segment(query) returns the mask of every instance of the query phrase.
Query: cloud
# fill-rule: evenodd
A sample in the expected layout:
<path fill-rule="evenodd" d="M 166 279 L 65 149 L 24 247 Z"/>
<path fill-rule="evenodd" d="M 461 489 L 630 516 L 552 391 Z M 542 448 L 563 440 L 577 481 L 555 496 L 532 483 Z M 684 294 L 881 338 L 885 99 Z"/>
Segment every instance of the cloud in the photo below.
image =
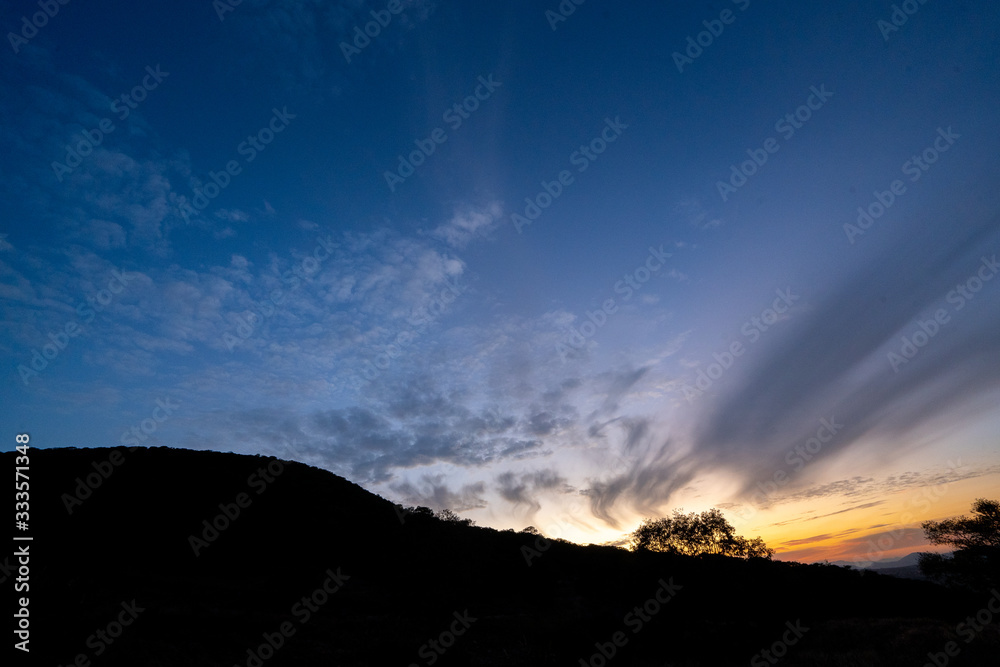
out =
<path fill-rule="evenodd" d="M 453 247 L 463 248 L 476 237 L 486 238 L 492 231 L 496 229 L 503 214 L 502 207 L 495 201 L 482 207 L 465 206 L 456 210 L 451 219 L 434 230 L 433 235 L 443 240 Z"/>
<path fill-rule="evenodd" d="M 564 493 L 572 490 L 565 479 L 553 469 L 545 469 L 533 472 L 518 474 L 508 471 L 501 474 L 496 478 L 498 492 L 503 499 L 511 503 L 518 509 L 525 509 L 527 517 L 532 516 L 542 508 L 538 497 L 542 492 L 559 490 Z"/>
<path fill-rule="evenodd" d="M 919 528 L 900 527 L 893 530 L 878 532 L 843 540 L 837 545 L 839 554 L 856 556 L 863 553 L 865 555 L 858 562 L 858 566 L 863 566 L 873 561 L 886 557 L 887 553 L 899 549 L 909 548 L 913 550 L 928 551 L 930 544 L 923 530 Z"/>
<path fill-rule="evenodd" d="M 600 385 L 598 389 L 603 395 L 603 400 L 599 408 L 592 416 L 605 416 L 613 414 L 619 409 L 620 401 L 650 370 L 649 365 L 638 368 L 629 368 L 604 372 L 596 378 Z"/>
<path fill-rule="evenodd" d="M 674 442 L 669 439 L 658 440 L 650 423 L 641 417 L 622 421 L 626 436 L 623 458 L 619 459 L 617 467 L 622 468 L 605 477 L 589 480 L 589 485 L 581 492 L 589 498 L 591 514 L 613 528 L 621 528 L 620 512 L 623 508 L 632 512 L 649 516 L 660 513 L 663 505 L 696 478 L 697 462 L 681 452 Z"/>
<path fill-rule="evenodd" d="M 413 39 L 408 34 L 412 28 L 428 19 L 437 5 L 429 0 L 403 0 L 403 12 L 392 16 L 392 30 L 386 30 L 348 64 L 338 44 L 353 40 L 352 29 L 371 21 L 371 5 L 360 0 L 332 3 L 321 0 L 271 0 L 266 3 L 254 5 L 244 3 L 226 15 L 225 24 L 235 43 L 222 51 L 224 59 L 217 64 L 222 71 L 251 70 L 271 88 L 283 90 L 292 95 L 306 97 L 310 104 L 317 104 L 340 95 L 355 81 L 367 77 L 370 64 L 380 61 L 383 55 L 395 52 Z"/>
<path fill-rule="evenodd" d="M 992 256 L 998 237 L 993 225 L 968 230 L 940 243 L 928 243 L 918 235 L 862 269 L 786 327 L 786 339 L 764 353 L 766 358 L 748 371 L 737 386 L 701 415 L 694 438 L 696 454 L 703 468 L 728 468 L 744 476 L 743 494 L 751 494 L 757 482 L 770 477 L 775 469 L 783 466 L 784 453 L 815 435 L 819 418 L 834 418 L 845 427 L 823 448 L 823 457 L 830 457 L 872 434 L 904 447 L 907 435 L 932 422 L 942 426 L 963 421 L 969 414 L 986 407 L 979 398 L 1000 384 L 1000 337 L 993 335 L 1000 324 L 1000 310 L 986 304 L 1000 299 L 1000 288 L 989 295 L 983 290 L 975 307 L 960 311 L 944 300 L 947 292 L 976 273 L 983 255 Z M 886 352 L 899 349 L 901 336 L 917 330 L 917 322 L 940 307 L 951 312 L 951 322 L 897 374 L 887 361 Z M 922 267 L 920 272 L 899 271 L 898 257 Z M 891 446 L 882 453 L 892 455 Z"/>
<path fill-rule="evenodd" d="M 863 504 L 829 513 L 811 517 L 805 518 L 802 521 L 810 521 L 819 519 L 863 509 L 866 509 L 884 504 L 887 501 L 881 500 Z"/>
<path fill-rule="evenodd" d="M 238 209 L 230 209 L 220 208 L 214 212 L 214 216 L 219 219 L 228 222 L 247 222 L 250 218 L 248 213 Z"/>
<path fill-rule="evenodd" d="M 100 220 L 91 220 L 89 224 L 89 228 L 83 233 L 76 238 L 89 238 L 95 247 L 105 251 L 117 248 L 123 248 L 126 244 L 126 234 L 122 226 L 116 223 Z"/>
<path fill-rule="evenodd" d="M 102 251 L 125 249 L 163 255 L 170 252 L 169 231 L 187 224 L 179 215 L 177 183 L 183 183 L 191 171 L 185 155 L 163 150 L 157 138 L 150 134 L 137 113 L 122 124 L 109 110 L 110 99 L 87 80 L 57 70 L 44 47 L 32 47 L 31 57 L 17 58 L 17 66 L 5 72 L 5 80 L 29 79 L 30 85 L 7 86 L 9 94 L 0 99 L 0 112 L 8 119 L 0 133 L 5 154 L 22 166 L 17 177 L 0 182 L 3 193 L 20 208 L 20 214 L 53 231 L 62 239 Z M 112 122 L 117 127 L 76 162 L 68 159 L 69 149 L 82 143 L 84 131 L 93 132 L 103 120 Z M 49 248 L 27 247 L 31 252 L 52 252 Z"/>
<path fill-rule="evenodd" d="M 937 470 L 920 472 L 910 471 L 882 478 L 857 476 L 807 487 L 800 490 L 783 494 L 775 494 L 773 499 L 775 503 L 813 501 L 829 498 L 845 498 L 862 499 L 872 497 L 882 497 L 907 489 L 934 487 L 1000 472 L 1000 465 L 984 466 L 965 466 L 958 460 L 947 470 Z"/>
<path fill-rule="evenodd" d="M 689 224 L 702 230 L 705 230 L 717 227 L 723 224 L 723 219 L 712 216 L 709 212 L 705 210 L 700 201 L 696 199 L 689 199 L 679 202 L 675 207 L 675 213 Z"/>
<path fill-rule="evenodd" d="M 799 546 L 808 545 L 819 542 L 835 539 L 836 536 L 832 534 L 823 534 L 819 535 L 816 535 L 804 538 L 789 540 L 782 542 L 782 546 Z"/>
<path fill-rule="evenodd" d="M 485 492 L 485 483 L 481 482 L 466 484 L 454 491 L 443 481 L 444 475 L 423 475 L 418 486 L 408 481 L 394 484 L 390 487 L 395 494 L 402 498 L 402 504 L 412 506 L 424 506 L 436 510 L 450 509 L 456 512 L 487 507 L 487 501 L 482 497 Z"/>
<path fill-rule="evenodd" d="M 519 420 L 511 416 L 500 415 L 489 409 L 472 410 L 434 386 L 424 384 L 423 391 L 390 385 L 381 389 L 384 401 L 364 407 L 358 406 L 305 412 L 268 408 L 207 415 L 201 426 L 204 432 L 213 434 L 207 440 L 221 438 L 237 451 L 248 448 L 252 451 L 262 448 L 273 453 L 334 470 L 357 482 L 378 484 L 391 481 L 402 471 L 443 464 L 458 468 L 477 469 L 505 461 L 515 461 L 541 454 L 542 442 L 530 436 Z M 552 482 L 549 477 L 533 478 L 536 487 Z"/>
<path fill-rule="evenodd" d="M 200 375 L 211 380 L 200 388 L 207 396 L 223 386 L 235 386 L 262 401 L 268 397 L 287 406 L 206 414 L 192 431 L 202 434 L 188 442 L 188 446 L 228 447 L 236 451 L 264 451 L 322 466 L 364 484 L 382 484 L 412 480 L 414 474 L 448 465 L 465 479 L 474 471 L 551 456 L 559 451 L 589 448 L 586 425 L 591 419 L 580 416 L 574 401 L 590 396 L 590 387 L 599 392 L 598 407 L 610 400 L 612 405 L 645 376 L 641 369 L 579 377 L 553 376 L 529 361 L 523 365 L 508 363 L 503 355 L 490 357 L 491 366 L 475 374 L 461 371 L 463 360 L 447 354 L 445 365 L 428 371 L 425 359 L 435 357 L 434 349 L 458 350 L 446 336 L 432 342 L 427 353 L 397 373 L 387 372 L 365 388 L 363 402 L 352 407 L 288 407 L 287 396 L 317 392 L 317 386 L 333 389 L 345 380 L 336 373 L 342 361 L 323 355 L 293 361 L 276 354 L 268 370 L 283 381 L 274 385 L 234 359 L 221 370 Z M 545 493 L 563 494 L 569 491 L 563 472 L 551 466 L 531 471 L 506 467 L 511 472 L 496 481 L 498 494 L 525 511 L 536 512 Z M 641 467 L 631 470 L 633 477 L 620 497 L 641 499 L 661 488 Z M 626 438 L 629 451 L 642 449 L 648 439 L 642 422 L 628 423 L 632 437 Z M 602 502 L 595 490 L 593 500 L 598 507 L 610 507 L 614 501 Z M 653 470 L 663 461 L 651 456 Z M 503 401 L 490 401 L 494 389 Z M 521 386 L 519 391 L 506 391 L 507 386 Z"/>

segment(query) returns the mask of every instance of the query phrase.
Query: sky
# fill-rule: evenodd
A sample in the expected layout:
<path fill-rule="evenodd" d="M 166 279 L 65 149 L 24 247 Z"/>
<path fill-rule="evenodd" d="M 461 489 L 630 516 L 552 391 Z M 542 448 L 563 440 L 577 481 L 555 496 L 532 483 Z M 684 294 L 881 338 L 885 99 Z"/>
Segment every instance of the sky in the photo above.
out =
<path fill-rule="evenodd" d="M 873 561 L 927 548 L 919 522 L 967 513 L 974 498 L 1000 496 L 1000 266 L 999 9 L 996 3 L 723 1 L 690 3 L 356 1 L 248 0 L 55 3 L 2 0 L 0 63 L 0 352 L 5 360 L 0 411 L 8 451 L 16 433 L 30 433 L 34 447 L 164 446 L 279 456 L 325 468 L 397 503 L 446 508 L 495 529 L 538 527 L 544 534 L 583 543 L 619 543 L 645 518 L 720 507 L 741 534 L 763 537 L 782 559 Z"/>

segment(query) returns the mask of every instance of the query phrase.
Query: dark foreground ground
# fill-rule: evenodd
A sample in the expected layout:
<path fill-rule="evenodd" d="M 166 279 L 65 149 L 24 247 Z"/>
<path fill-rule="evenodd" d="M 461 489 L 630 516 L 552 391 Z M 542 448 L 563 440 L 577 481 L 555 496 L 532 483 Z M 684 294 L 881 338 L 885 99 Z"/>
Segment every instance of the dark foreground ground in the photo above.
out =
<path fill-rule="evenodd" d="M 7 600 L 30 597 L 30 655 L 6 646 L 16 664 L 109 666 L 450 665 L 765 666 L 1000 665 L 1000 612 L 1000 595 L 990 591 L 956 593 L 931 584 L 831 566 L 676 557 L 536 541 L 536 536 L 459 525 L 416 514 L 401 515 L 392 504 L 337 476 L 308 466 L 258 457 L 162 449 L 30 450 L 30 526 L 31 542 L 10 542 L 0 573 Z M 28 592 L 14 592 L 19 566 L 14 551 L 29 543 Z M 0 460 L 12 478 L 16 455 L 7 453 Z M 17 620 L 6 614 L 10 645 Z"/>

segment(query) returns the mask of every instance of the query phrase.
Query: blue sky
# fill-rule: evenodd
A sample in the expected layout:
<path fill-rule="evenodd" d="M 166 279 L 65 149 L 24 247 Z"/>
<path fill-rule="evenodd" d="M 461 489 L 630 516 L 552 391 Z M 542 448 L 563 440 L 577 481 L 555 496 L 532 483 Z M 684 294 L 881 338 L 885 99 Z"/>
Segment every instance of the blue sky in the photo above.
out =
<path fill-rule="evenodd" d="M 0 224 L 0 349 L 7 360 L 0 415 L 9 433 L 29 431 L 37 446 L 160 445 L 276 455 L 322 466 L 398 502 L 453 508 L 487 526 L 528 526 L 583 542 L 614 541 L 649 515 L 722 506 L 739 526 L 802 558 L 858 553 L 855 543 L 887 525 L 913 533 L 920 520 L 963 512 L 973 497 L 1000 489 L 997 405 L 1000 389 L 998 250 L 998 9 L 988 2 L 905 4 L 910 14 L 881 2 L 556 3 L 513 2 L 471 6 L 409 0 L 387 3 L 293 1 L 70 3 L 39 19 L 37 2 L 1 2 L 0 131 L 5 209 Z M 901 521 L 899 509 L 930 488 L 940 491 L 915 520 Z"/>

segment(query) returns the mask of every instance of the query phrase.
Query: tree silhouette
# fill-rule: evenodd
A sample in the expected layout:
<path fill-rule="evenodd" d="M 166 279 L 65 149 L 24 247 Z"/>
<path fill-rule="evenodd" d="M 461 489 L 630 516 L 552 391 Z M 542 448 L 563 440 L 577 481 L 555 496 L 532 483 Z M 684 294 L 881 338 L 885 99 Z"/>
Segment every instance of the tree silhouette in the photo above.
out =
<path fill-rule="evenodd" d="M 644 519 L 640 526 L 631 534 L 631 548 L 635 551 L 647 550 L 688 555 L 714 554 L 742 558 L 771 558 L 774 552 L 760 537 L 750 540 L 735 534 L 735 529 L 725 518 L 720 510 L 713 508 L 700 514 L 692 513 L 685 515 L 679 510 L 674 510 L 672 516 L 655 519 Z"/>
<path fill-rule="evenodd" d="M 921 527 L 932 544 L 954 546 L 955 550 L 950 558 L 940 554 L 924 553 L 920 555 L 919 564 L 922 573 L 929 578 L 945 583 L 979 590 L 1000 584 L 1000 501 L 977 498 L 972 505 L 973 515 L 947 519 L 940 521 L 924 521 Z"/>
<path fill-rule="evenodd" d="M 447 508 L 439 511 L 436 515 L 437 518 L 443 521 L 461 524 L 461 525 L 470 526 L 474 525 L 474 520 L 467 518 L 463 518 L 452 510 Z"/>

